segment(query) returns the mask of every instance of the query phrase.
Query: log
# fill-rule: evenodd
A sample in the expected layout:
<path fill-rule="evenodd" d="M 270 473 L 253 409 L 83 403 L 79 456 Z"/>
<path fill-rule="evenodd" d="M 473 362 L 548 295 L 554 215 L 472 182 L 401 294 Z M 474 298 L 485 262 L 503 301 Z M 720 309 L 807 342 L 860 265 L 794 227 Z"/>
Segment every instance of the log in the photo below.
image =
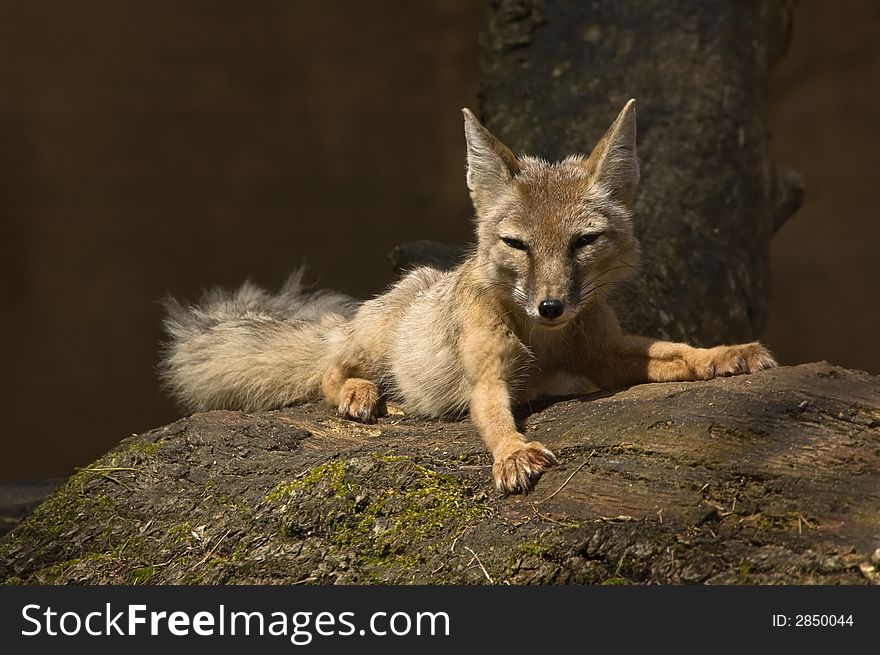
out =
<path fill-rule="evenodd" d="M 866 583 L 880 580 L 880 377 L 818 363 L 705 382 L 653 384 L 523 407 L 519 417 L 527 435 L 539 438 L 559 455 L 560 465 L 548 471 L 530 496 L 501 497 L 492 486 L 490 458 L 469 422 L 415 421 L 393 406 L 389 416 L 370 426 L 342 420 L 320 402 L 252 415 L 225 411 L 201 413 L 132 438 L 78 474 L 0 542 L 0 580 L 9 583 L 516 583 Z"/>

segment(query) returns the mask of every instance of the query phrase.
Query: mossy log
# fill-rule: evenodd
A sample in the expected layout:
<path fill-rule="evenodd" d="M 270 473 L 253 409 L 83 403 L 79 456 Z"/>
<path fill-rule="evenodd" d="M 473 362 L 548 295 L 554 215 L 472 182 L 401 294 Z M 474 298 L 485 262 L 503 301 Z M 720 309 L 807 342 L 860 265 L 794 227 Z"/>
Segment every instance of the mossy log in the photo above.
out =
<path fill-rule="evenodd" d="M 469 421 L 428 422 L 405 416 L 396 408 L 374 425 L 341 420 L 319 403 L 252 415 L 220 411 L 199 414 L 130 439 L 76 475 L 0 543 L 0 581 L 18 583 L 875 583 L 880 543 L 880 378 L 819 363 L 706 382 L 655 384 L 521 408 L 525 433 L 546 443 L 560 458 L 529 496 L 501 497 L 492 485 L 490 459 Z"/>

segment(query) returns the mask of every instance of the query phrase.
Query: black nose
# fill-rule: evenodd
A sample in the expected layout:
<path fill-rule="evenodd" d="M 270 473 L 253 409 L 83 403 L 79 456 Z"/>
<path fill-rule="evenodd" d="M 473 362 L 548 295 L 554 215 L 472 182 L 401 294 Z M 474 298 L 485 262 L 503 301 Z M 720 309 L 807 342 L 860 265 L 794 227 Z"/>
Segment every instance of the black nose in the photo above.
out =
<path fill-rule="evenodd" d="M 562 301 L 555 299 L 542 300 L 538 307 L 538 311 L 541 317 L 548 319 L 555 319 L 562 315 L 564 308 Z"/>

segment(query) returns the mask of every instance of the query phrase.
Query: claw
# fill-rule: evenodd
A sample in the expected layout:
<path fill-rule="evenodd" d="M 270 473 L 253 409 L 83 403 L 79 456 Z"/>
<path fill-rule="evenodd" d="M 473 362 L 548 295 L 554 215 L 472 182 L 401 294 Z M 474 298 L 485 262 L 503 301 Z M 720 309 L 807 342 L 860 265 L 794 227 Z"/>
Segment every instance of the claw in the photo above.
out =
<path fill-rule="evenodd" d="M 380 411 L 382 405 L 377 386 L 372 381 L 356 378 L 350 378 L 345 382 L 340 393 L 340 400 L 337 411 L 343 417 L 366 423 L 373 422 Z"/>
<path fill-rule="evenodd" d="M 709 378 L 716 377 L 725 377 L 755 372 L 777 366 L 776 362 L 764 346 L 757 342 L 727 347 L 723 346 L 712 349 L 711 354 L 711 359 L 706 369 L 709 374 Z"/>
<path fill-rule="evenodd" d="M 533 488 L 546 469 L 556 464 L 557 460 L 551 451 L 538 442 L 519 443 L 509 451 L 498 456 L 493 466 L 493 475 L 497 488 L 506 495 L 514 493 L 526 493 Z"/>

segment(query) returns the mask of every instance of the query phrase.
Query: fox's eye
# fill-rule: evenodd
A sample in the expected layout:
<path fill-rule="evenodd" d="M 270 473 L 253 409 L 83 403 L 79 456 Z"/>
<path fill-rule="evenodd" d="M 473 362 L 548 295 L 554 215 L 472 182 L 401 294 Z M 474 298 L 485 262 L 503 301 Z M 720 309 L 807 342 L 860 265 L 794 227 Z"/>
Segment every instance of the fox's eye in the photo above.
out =
<path fill-rule="evenodd" d="M 591 233 L 582 235 L 576 239 L 573 243 L 573 249 L 579 249 L 589 245 L 595 242 L 601 235 L 601 233 Z"/>
<path fill-rule="evenodd" d="M 528 250 L 528 246 L 522 241 L 513 237 L 501 236 L 501 240 L 508 246 L 515 249 L 526 251 Z"/>

